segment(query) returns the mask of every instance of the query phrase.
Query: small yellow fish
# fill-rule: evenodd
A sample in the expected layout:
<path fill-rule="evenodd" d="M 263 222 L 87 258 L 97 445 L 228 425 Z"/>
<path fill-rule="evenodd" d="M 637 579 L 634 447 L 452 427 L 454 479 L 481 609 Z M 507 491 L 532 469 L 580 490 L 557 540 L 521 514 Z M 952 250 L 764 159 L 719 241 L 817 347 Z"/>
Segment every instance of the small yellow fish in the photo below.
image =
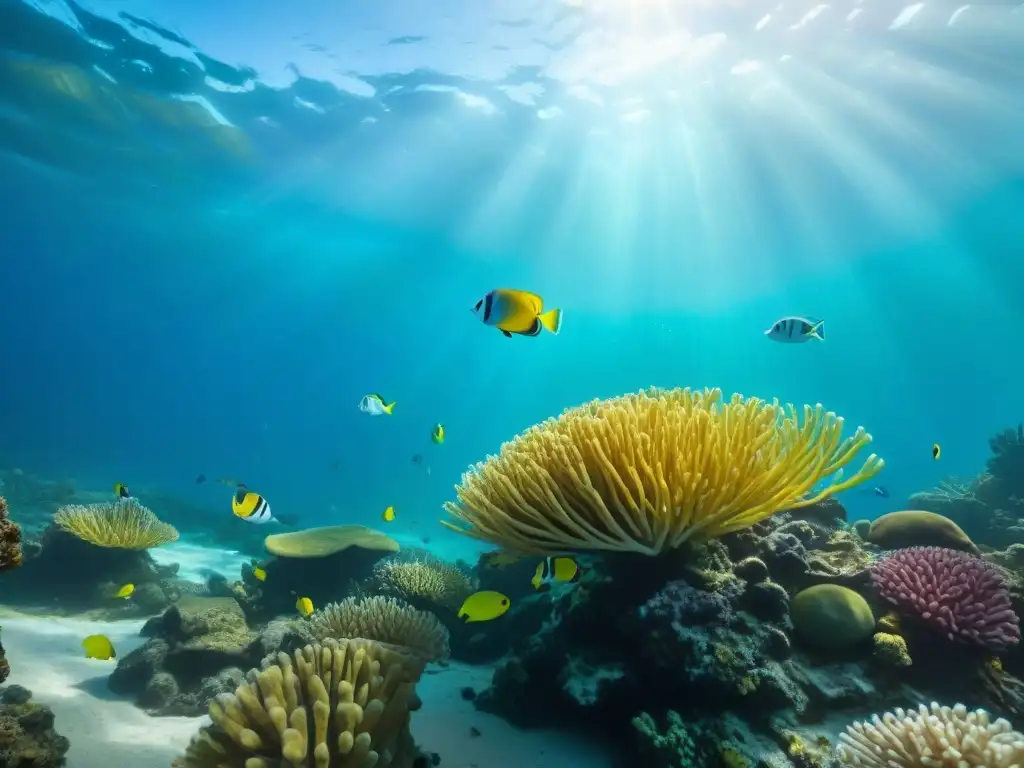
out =
<path fill-rule="evenodd" d="M 485 567 L 501 569 L 517 563 L 523 559 L 522 556 L 500 550 L 484 553 L 481 557 L 482 562 Z"/>
<path fill-rule="evenodd" d="M 85 637 L 82 642 L 86 657 L 99 660 L 107 660 L 116 659 L 116 652 L 110 640 L 106 635 L 99 634 Z"/>
<path fill-rule="evenodd" d="M 125 484 L 121 483 L 115 483 L 113 487 L 114 493 L 120 498 L 130 498 L 131 494 L 128 488 Z"/>
<path fill-rule="evenodd" d="M 562 322 L 562 313 L 560 309 L 543 310 L 543 298 L 535 294 L 525 291 L 510 289 L 495 289 L 479 300 L 471 310 L 486 325 L 498 328 L 506 337 L 511 338 L 513 334 L 528 336 L 538 336 L 545 327 L 549 332 L 558 335 Z"/>
<path fill-rule="evenodd" d="M 393 522 L 396 516 L 395 511 L 393 506 L 388 506 L 381 515 L 381 519 L 385 522 Z"/>
<path fill-rule="evenodd" d="M 127 599 L 132 595 L 135 590 L 134 584 L 129 583 L 124 585 L 119 589 L 114 597 Z"/>
<path fill-rule="evenodd" d="M 443 444 L 445 440 L 445 431 L 444 426 L 440 423 L 436 423 L 431 433 L 431 439 L 436 444 Z"/>
<path fill-rule="evenodd" d="M 554 582 L 563 582 L 572 583 L 578 581 L 581 575 L 581 569 L 575 560 L 570 557 L 548 557 L 541 561 L 537 567 L 531 582 L 535 590 L 539 590 L 543 587 L 548 587 Z"/>
<path fill-rule="evenodd" d="M 266 580 L 267 575 L 265 570 L 260 567 L 256 566 L 252 568 L 252 573 L 253 577 L 262 582 Z"/>
<path fill-rule="evenodd" d="M 939 460 L 941 457 L 941 448 L 939 444 L 935 443 L 932 447 L 932 456 L 933 460 Z"/>
<path fill-rule="evenodd" d="M 314 607 L 312 601 L 307 597 L 299 597 L 296 602 L 296 610 L 304 617 L 309 617 L 314 611 Z"/>
<path fill-rule="evenodd" d="M 479 591 L 469 596 L 462 605 L 458 613 L 458 618 L 467 623 L 489 621 L 500 617 L 508 611 L 511 605 L 510 599 L 505 595 L 495 591 Z"/>

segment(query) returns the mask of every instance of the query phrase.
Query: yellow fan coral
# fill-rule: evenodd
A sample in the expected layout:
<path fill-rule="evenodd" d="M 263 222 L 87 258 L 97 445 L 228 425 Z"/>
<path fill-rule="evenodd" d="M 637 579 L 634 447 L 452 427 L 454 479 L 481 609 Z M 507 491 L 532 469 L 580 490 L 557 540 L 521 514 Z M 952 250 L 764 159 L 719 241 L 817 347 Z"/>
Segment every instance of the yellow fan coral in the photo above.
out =
<path fill-rule="evenodd" d="M 389 558 L 379 561 L 373 568 L 373 579 L 381 590 L 408 599 L 419 598 L 449 609 L 457 609 L 476 588 L 474 580 L 457 567 L 429 555 L 425 555 L 420 558 L 401 559 Z"/>
<path fill-rule="evenodd" d="M 361 599 L 348 598 L 339 603 L 331 603 L 312 615 L 307 625 L 313 636 L 319 639 L 354 637 L 360 637 L 405 648 L 429 660 L 446 660 L 449 654 L 449 632 L 432 613 L 417 610 L 392 598 L 375 596 Z"/>
<path fill-rule="evenodd" d="M 880 471 L 884 462 L 872 453 L 857 472 L 844 481 L 838 474 L 872 438 L 861 428 L 844 440 L 842 434 L 843 420 L 819 405 L 803 407 L 802 419 L 793 406 L 735 395 L 726 403 L 720 390 L 650 390 L 575 407 L 524 432 L 464 475 L 457 489 L 458 501 L 444 505 L 454 521 L 441 521 L 452 530 L 522 553 L 556 553 L 571 550 L 618 550 L 654 555 L 693 539 L 706 539 L 748 527 L 781 510 L 813 504 L 830 495 L 866 481 Z M 814 485 L 831 479 L 831 484 L 814 493 Z"/>
<path fill-rule="evenodd" d="M 178 531 L 172 526 L 159 520 L 156 515 L 133 498 L 127 498 L 108 503 L 93 504 L 88 506 L 72 505 L 61 507 L 55 515 L 54 521 L 62 529 L 91 544 L 102 547 L 136 550 L 147 549 L 178 540 Z"/>
<path fill-rule="evenodd" d="M 409 732 L 410 710 L 420 706 L 414 688 L 422 673 L 422 660 L 365 640 L 347 639 L 336 642 L 331 640 L 296 651 L 293 658 L 283 653 L 264 659 L 262 671 L 250 670 L 247 681 L 232 694 L 222 694 L 210 704 L 211 726 L 203 727 L 191 742 L 184 756 L 175 760 L 172 768 L 269 768 L 273 766 L 301 766 L 367 768 L 379 764 L 395 768 L 412 768 L 420 755 Z"/>

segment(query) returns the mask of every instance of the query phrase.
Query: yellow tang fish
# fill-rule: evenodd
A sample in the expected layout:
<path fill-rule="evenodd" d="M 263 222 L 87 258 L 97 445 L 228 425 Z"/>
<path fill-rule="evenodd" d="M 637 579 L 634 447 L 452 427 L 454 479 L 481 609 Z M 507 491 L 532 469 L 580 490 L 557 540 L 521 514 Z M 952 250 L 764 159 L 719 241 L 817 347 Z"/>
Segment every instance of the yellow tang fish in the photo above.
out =
<path fill-rule="evenodd" d="M 135 590 L 134 584 L 128 583 L 123 586 L 119 589 L 114 597 L 127 599 L 132 595 Z"/>
<path fill-rule="evenodd" d="M 479 300 L 471 310 L 486 325 L 498 328 L 506 337 L 511 338 L 513 334 L 528 336 L 538 336 L 544 328 L 554 334 L 558 335 L 562 322 L 562 313 L 560 309 L 544 311 L 542 297 L 525 291 L 510 289 L 495 289 Z"/>
<path fill-rule="evenodd" d="M 256 566 L 252 568 L 252 573 L 253 577 L 262 582 L 266 580 L 267 575 L 264 569 L 260 567 Z"/>
<path fill-rule="evenodd" d="M 114 493 L 120 498 L 130 498 L 131 494 L 128 488 L 125 484 L 121 483 L 115 483 L 113 487 Z"/>
<path fill-rule="evenodd" d="M 939 460 L 941 457 L 941 448 L 939 444 L 935 443 L 932 447 L 932 456 L 933 460 Z"/>
<path fill-rule="evenodd" d="M 87 636 L 83 639 L 82 645 L 85 650 L 86 658 L 89 658 L 106 661 L 107 660 L 116 659 L 116 652 L 109 638 L 106 635 L 99 634 Z"/>
<path fill-rule="evenodd" d="M 314 607 L 312 601 L 307 597 L 299 597 L 296 602 L 296 610 L 304 617 L 309 617 L 314 611 Z"/>
<path fill-rule="evenodd" d="M 270 506 L 264 497 L 251 491 L 244 485 L 240 484 L 232 500 L 232 511 L 238 517 L 249 522 L 259 524 L 270 522 L 272 518 Z"/>
<path fill-rule="evenodd" d="M 396 516 L 395 511 L 393 506 L 388 506 L 381 515 L 381 519 L 385 522 L 393 522 Z"/>
<path fill-rule="evenodd" d="M 444 427 L 441 423 L 437 423 L 432 430 L 431 435 L 431 440 L 436 444 L 443 444 L 445 440 L 445 431 Z"/>
<path fill-rule="evenodd" d="M 578 581 L 581 575 L 581 569 L 577 562 L 571 557 L 548 557 L 541 561 L 537 567 L 531 582 L 535 590 L 539 590 L 543 587 L 549 587 L 554 582 L 562 582 L 573 583 Z"/>
<path fill-rule="evenodd" d="M 467 623 L 489 621 L 500 617 L 506 613 L 511 606 L 511 601 L 507 596 L 495 591 L 479 591 L 469 596 L 464 602 L 458 612 L 458 618 Z"/>

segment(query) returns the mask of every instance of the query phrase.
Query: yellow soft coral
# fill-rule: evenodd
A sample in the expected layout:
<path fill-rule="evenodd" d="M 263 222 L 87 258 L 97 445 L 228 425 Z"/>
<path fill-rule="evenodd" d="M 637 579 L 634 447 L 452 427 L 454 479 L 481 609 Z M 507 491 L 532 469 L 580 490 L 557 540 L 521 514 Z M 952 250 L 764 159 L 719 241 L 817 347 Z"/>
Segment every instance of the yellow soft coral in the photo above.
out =
<path fill-rule="evenodd" d="M 444 505 L 455 520 L 443 522 L 451 529 L 520 553 L 555 553 L 570 550 L 619 550 L 654 555 L 693 539 L 707 539 L 747 527 L 783 509 L 810 505 L 871 478 L 881 470 L 884 462 L 872 453 L 858 471 L 843 481 L 838 474 L 872 438 L 860 428 L 850 438 L 842 439 L 843 420 L 820 406 L 804 406 L 801 419 L 794 407 L 735 395 L 725 403 L 720 390 L 650 390 L 576 407 L 527 430 L 463 476 L 457 502 Z M 815 493 L 812 488 L 831 477 L 833 482 Z"/>
<path fill-rule="evenodd" d="M 414 688 L 422 672 L 422 660 L 362 639 L 347 639 L 308 646 L 295 652 L 293 658 L 283 653 L 265 658 L 262 671 L 251 670 L 247 681 L 232 694 L 222 694 L 210 704 L 211 726 L 203 727 L 190 744 L 184 756 L 174 761 L 173 768 L 222 768 L 226 766 L 269 768 L 273 766 L 370 768 L 379 763 L 394 768 L 411 768 L 419 756 L 409 731 L 410 711 L 419 705 Z"/>
<path fill-rule="evenodd" d="M 381 590 L 407 599 L 419 598 L 449 609 L 457 609 L 475 589 L 474 580 L 457 567 L 428 556 L 421 559 L 397 559 L 389 558 L 378 562 L 373 569 L 374 580 Z"/>
<path fill-rule="evenodd" d="M 307 626 L 314 637 L 321 639 L 351 637 L 362 637 L 395 646 L 403 647 L 429 660 L 442 661 L 449 657 L 449 632 L 432 613 L 417 610 L 392 598 L 376 596 L 361 599 L 348 598 L 338 603 L 328 604 L 311 616 Z"/>
<path fill-rule="evenodd" d="M 901 667 L 910 666 L 912 662 L 906 642 L 902 636 L 885 632 L 878 632 L 873 635 L 874 647 L 874 657 L 883 663 L 892 666 Z"/>
<path fill-rule="evenodd" d="M 132 497 L 108 503 L 99 503 L 86 506 L 72 505 L 61 507 L 55 514 L 54 521 L 62 529 L 91 544 L 102 547 L 136 550 L 146 549 L 177 541 L 179 534 L 174 527 L 159 520 L 155 514 Z"/>

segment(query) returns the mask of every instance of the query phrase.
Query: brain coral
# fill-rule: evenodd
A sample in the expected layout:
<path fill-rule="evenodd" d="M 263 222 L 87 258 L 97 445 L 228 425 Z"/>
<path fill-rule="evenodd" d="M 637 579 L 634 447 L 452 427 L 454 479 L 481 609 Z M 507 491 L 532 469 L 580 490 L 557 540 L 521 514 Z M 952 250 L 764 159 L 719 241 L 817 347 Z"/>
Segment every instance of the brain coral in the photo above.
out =
<path fill-rule="evenodd" d="M 1012 609 L 1007 585 L 997 568 L 967 553 L 935 547 L 913 547 L 895 552 L 871 566 L 871 577 L 880 594 L 905 612 L 919 617 L 949 637 L 999 651 L 1020 641 L 1019 619 Z"/>
<path fill-rule="evenodd" d="M 963 530 L 954 522 L 945 516 L 926 511 L 912 510 L 903 510 L 889 513 L 880 517 L 871 523 L 866 536 L 866 540 L 884 549 L 898 549 L 917 546 L 934 546 L 977 553 L 977 548 Z"/>
<path fill-rule="evenodd" d="M 873 454 L 846 480 L 838 475 L 872 439 L 862 429 L 843 440 L 843 420 L 820 406 L 805 406 L 800 414 L 795 407 L 736 395 L 724 402 L 721 390 L 650 390 L 575 407 L 526 431 L 463 476 L 456 503 L 445 504 L 454 521 L 444 523 L 458 532 L 522 553 L 555 553 L 571 550 L 619 550 L 655 555 L 692 539 L 706 539 L 748 527 L 782 509 L 807 506 L 867 480 L 881 470 L 884 462 Z M 830 482 L 819 493 L 811 490 L 822 481 Z"/>
<path fill-rule="evenodd" d="M 832 584 L 822 584 L 805 589 L 796 594 L 791 602 L 791 615 L 796 633 L 808 644 L 820 648 L 837 650 L 853 646 L 865 640 L 872 635 L 875 624 L 874 616 L 866 600 L 858 593 L 848 588 Z"/>

